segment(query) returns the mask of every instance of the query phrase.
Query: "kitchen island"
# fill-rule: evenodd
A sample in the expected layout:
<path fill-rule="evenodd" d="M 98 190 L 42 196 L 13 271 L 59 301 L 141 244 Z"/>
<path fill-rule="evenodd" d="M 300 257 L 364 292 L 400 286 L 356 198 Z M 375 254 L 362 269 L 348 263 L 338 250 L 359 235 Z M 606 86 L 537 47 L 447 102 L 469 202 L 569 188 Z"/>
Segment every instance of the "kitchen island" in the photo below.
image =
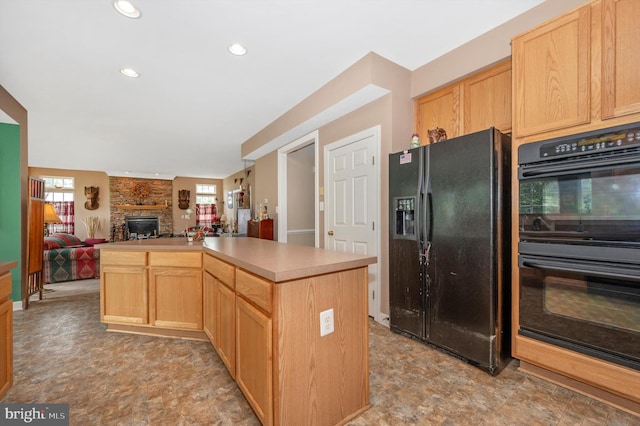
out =
<path fill-rule="evenodd" d="M 211 237 L 202 242 L 189 243 L 184 239 L 152 239 L 99 245 L 101 252 L 101 320 L 108 324 L 108 330 L 210 340 L 260 420 L 265 425 L 311 424 L 328 425 L 344 423 L 369 408 L 368 323 L 368 265 L 376 262 L 376 257 L 349 254 L 252 238 L 226 238 Z"/>

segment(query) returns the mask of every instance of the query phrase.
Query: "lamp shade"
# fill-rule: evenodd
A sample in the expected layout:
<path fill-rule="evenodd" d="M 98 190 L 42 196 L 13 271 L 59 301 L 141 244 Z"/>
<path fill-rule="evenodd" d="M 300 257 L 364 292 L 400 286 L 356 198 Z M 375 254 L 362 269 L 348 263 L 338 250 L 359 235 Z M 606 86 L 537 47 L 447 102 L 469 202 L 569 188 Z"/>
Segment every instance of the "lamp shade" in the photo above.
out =
<path fill-rule="evenodd" d="M 61 223 L 62 221 L 56 212 L 53 205 L 51 204 L 44 204 L 44 223 Z"/>

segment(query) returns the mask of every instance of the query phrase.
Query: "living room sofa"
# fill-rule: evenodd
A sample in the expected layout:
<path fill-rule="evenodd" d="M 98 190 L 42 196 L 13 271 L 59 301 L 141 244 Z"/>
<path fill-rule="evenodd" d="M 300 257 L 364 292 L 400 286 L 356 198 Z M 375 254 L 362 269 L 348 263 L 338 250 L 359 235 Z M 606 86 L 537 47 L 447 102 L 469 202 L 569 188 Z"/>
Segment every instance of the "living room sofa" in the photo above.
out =
<path fill-rule="evenodd" d="M 45 284 L 55 283 L 65 281 L 95 278 L 99 278 L 99 250 L 82 242 L 76 235 L 57 233 L 44 238 L 43 279 Z"/>

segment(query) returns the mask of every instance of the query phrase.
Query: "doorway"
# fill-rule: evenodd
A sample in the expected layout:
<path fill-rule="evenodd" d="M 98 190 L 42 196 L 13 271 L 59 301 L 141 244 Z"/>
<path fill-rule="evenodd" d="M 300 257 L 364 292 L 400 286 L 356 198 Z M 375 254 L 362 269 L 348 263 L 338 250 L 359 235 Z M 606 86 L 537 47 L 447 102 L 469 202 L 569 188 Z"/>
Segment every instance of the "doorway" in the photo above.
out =
<path fill-rule="evenodd" d="M 332 250 L 377 256 L 381 242 L 379 218 L 381 217 L 379 196 L 380 186 L 380 150 L 380 125 L 327 145 L 324 149 L 325 211 L 325 233 L 324 247 Z M 380 323 L 380 262 L 369 266 L 369 316 Z"/>
<path fill-rule="evenodd" d="M 317 167 L 318 149 L 318 131 L 314 131 L 292 142 L 278 150 L 278 204 L 283 207 L 278 210 L 278 241 L 310 246 L 319 247 L 319 235 L 317 231 L 319 227 L 318 202 L 316 191 L 318 187 Z"/>

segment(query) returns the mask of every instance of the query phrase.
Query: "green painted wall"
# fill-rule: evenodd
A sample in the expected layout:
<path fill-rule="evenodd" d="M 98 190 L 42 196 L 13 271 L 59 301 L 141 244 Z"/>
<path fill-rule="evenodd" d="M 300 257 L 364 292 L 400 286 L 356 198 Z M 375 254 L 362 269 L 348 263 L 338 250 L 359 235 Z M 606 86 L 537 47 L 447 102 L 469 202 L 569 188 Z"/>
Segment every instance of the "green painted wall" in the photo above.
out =
<path fill-rule="evenodd" d="M 12 296 L 13 301 L 19 301 L 21 296 L 20 273 L 22 266 L 20 259 L 20 253 L 21 237 L 20 233 L 21 225 L 20 209 L 21 197 L 20 170 L 20 125 L 0 123 L 0 261 L 18 261 L 18 266 L 12 270 Z"/>

